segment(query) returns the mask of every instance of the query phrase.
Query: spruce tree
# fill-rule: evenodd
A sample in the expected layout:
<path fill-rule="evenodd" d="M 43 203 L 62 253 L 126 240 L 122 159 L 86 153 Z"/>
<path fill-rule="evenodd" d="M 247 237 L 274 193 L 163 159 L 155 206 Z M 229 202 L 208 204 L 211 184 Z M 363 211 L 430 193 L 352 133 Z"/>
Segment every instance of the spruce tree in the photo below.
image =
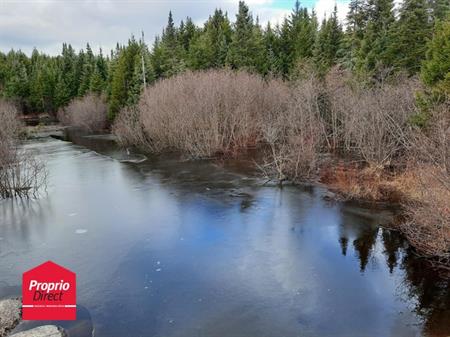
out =
<path fill-rule="evenodd" d="M 261 60 L 262 48 L 262 44 L 259 38 L 259 34 L 256 34 L 254 23 L 248 7 L 244 1 L 240 1 L 238 13 L 236 16 L 236 21 L 234 25 L 234 30 L 227 57 L 227 63 L 233 68 L 243 68 L 251 71 L 260 68 L 261 64 L 256 64 Z"/>
<path fill-rule="evenodd" d="M 337 17 L 337 7 L 335 6 L 332 14 L 329 19 L 324 18 L 316 41 L 314 53 L 314 60 L 318 70 L 321 73 L 326 72 L 329 68 L 337 63 L 338 59 L 338 53 L 341 47 L 343 36 L 342 28 Z"/>
<path fill-rule="evenodd" d="M 197 34 L 196 38 L 191 43 L 189 51 L 188 62 L 189 67 L 193 69 L 204 69 L 221 67 L 225 66 L 226 56 L 231 39 L 231 25 L 226 15 L 220 10 L 216 10 L 213 16 L 211 16 L 205 24 L 203 31 Z"/>
<path fill-rule="evenodd" d="M 356 65 L 359 72 L 367 76 L 377 75 L 383 72 L 385 67 L 386 68 L 393 64 L 393 58 L 391 54 L 392 46 L 395 42 L 393 38 L 393 25 L 395 21 L 393 10 L 394 5 L 393 0 L 369 0 L 366 10 L 367 16 L 366 28 L 361 42 L 359 51 L 357 51 L 357 61 Z"/>
<path fill-rule="evenodd" d="M 416 74 L 420 69 L 421 64 L 425 57 L 427 42 L 432 33 L 430 21 L 426 0 L 404 0 L 400 9 L 400 17 L 395 26 L 395 30 L 392 38 L 394 42 L 391 44 L 389 53 L 394 57 L 393 63 L 397 68 L 406 70 L 410 74 Z"/>
<path fill-rule="evenodd" d="M 422 66 L 421 73 L 421 77 L 424 83 L 431 88 L 438 94 L 443 94 L 450 98 L 450 17 L 449 15 L 446 21 L 437 21 L 433 37 L 429 42 L 427 47 L 426 58 Z"/>

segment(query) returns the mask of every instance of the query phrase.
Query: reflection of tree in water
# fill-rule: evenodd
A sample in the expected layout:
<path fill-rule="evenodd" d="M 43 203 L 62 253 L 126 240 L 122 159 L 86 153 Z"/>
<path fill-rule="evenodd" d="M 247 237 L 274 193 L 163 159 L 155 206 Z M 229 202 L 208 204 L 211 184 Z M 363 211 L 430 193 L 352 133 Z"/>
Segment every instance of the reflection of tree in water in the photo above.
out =
<path fill-rule="evenodd" d="M 382 240 L 384 247 L 384 252 L 386 256 L 386 260 L 390 273 L 392 273 L 397 264 L 399 256 L 399 252 L 400 248 L 404 247 L 405 240 L 400 236 L 398 232 L 396 232 L 386 229 L 382 229 Z"/>
<path fill-rule="evenodd" d="M 364 271 L 370 259 L 377 241 L 382 244 L 387 267 L 392 274 L 396 268 L 398 271 L 404 270 L 403 282 L 400 288 L 405 292 L 400 295 L 405 300 L 415 306 L 413 309 L 416 314 L 423 319 L 423 335 L 432 337 L 450 336 L 450 280 L 441 278 L 438 272 L 432 268 L 427 261 L 414 255 L 404 238 L 397 232 L 375 226 L 372 220 L 349 213 L 343 213 L 343 221 L 339 228 L 339 242 L 343 256 L 347 254 L 349 242 L 353 242 L 353 246 L 360 263 L 360 271 Z"/>
<path fill-rule="evenodd" d="M 400 236 L 398 232 L 382 228 L 377 225 L 377 217 L 365 216 L 357 208 L 355 212 L 344 210 L 342 214 L 342 222 L 339 228 L 339 242 L 342 254 L 346 257 L 349 242 L 353 242 L 353 247 L 359 260 L 361 272 L 364 272 L 370 259 L 379 236 L 379 241 L 383 244 L 384 248 L 383 252 L 386 257 L 386 262 L 391 274 L 398 263 L 400 249 L 405 248 L 405 240 Z"/>
<path fill-rule="evenodd" d="M 404 257 L 401 263 L 402 269 L 405 269 L 404 289 L 406 290 L 405 298 L 409 299 L 413 298 L 417 298 L 415 312 L 424 319 L 424 325 L 423 330 L 425 336 L 450 336 L 450 280 L 441 278 L 438 272 L 432 268 L 428 262 L 415 256 L 409 251 Z"/>
<path fill-rule="evenodd" d="M 344 236 L 341 236 L 339 240 L 340 245 L 341 247 L 342 253 L 345 257 L 346 256 L 348 244 L 348 238 Z"/>
<path fill-rule="evenodd" d="M 353 241 L 353 245 L 356 252 L 360 261 L 360 269 L 362 273 L 365 269 L 369 260 L 372 250 L 376 242 L 378 231 L 378 229 L 376 228 L 367 227 L 362 229 L 357 238 Z"/>
<path fill-rule="evenodd" d="M 360 271 L 364 271 L 370 258 L 370 256 L 377 239 L 378 229 L 372 218 L 364 216 L 359 213 L 344 209 L 342 213 L 342 222 L 339 228 L 339 242 L 342 254 L 346 257 L 349 242 L 353 239 L 353 246 L 360 263 Z"/>

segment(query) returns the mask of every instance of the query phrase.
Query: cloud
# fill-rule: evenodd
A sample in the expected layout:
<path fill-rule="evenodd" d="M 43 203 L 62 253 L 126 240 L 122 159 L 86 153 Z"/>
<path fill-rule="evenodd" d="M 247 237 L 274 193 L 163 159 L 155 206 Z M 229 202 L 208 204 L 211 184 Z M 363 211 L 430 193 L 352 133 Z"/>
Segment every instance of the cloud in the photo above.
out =
<path fill-rule="evenodd" d="M 176 23 L 189 16 L 198 24 L 204 23 L 215 8 L 220 8 L 228 13 L 230 19 L 234 21 L 238 6 L 238 0 L 173 0 L 169 1 L 155 0 L 25 0 L 18 1 L 9 0 L 0 0 L 0 50 L 6 51 L 12 48 L 20 49 L 29 54 L 34 47 L 47 53 L 55 55 L 59 53 L 63 42 L 71 43 L 76 49 L 84 48 L 88 41 L 95 51 L 101 47 L 106 52 L 113 48 L 117 42 L 125 43 L 131 35 L 140 36 L 142 29 L 145 34 L 147 42 L 152 42 L 155 35 L 160 34 L 162 29 L 166 25 L 168 13 L 171 9 Z M 290 12 L 295 0 L 283 0 L 279 1 L 269 0 L 246 0 L 254 17 L 258 16 L 262 25 L 266 24 L 269 20 L 274 23 L 281 22 Z M 323 13 L 331 13 L 334 4 L 333 0 L 318 0 L 315 6 L 319 16 Z M 339 15 L 345 16 L 345 8 L 344 3 L 338 3 Z"/>
<path fill-rule="evenodd" d="M 337 7 L 337 13 L 339 20 L 344 24 L 345 20 L 348 10 L 348 3 L 346 0 L 345 2 L 339 1 L 337 2 L 333 0 L 318 0 L 314 7 L 316 11 L 319 21 L 320 22 L 325 16 L 328 17 L 331 15 L 334 9 L 335 3 Z"/>

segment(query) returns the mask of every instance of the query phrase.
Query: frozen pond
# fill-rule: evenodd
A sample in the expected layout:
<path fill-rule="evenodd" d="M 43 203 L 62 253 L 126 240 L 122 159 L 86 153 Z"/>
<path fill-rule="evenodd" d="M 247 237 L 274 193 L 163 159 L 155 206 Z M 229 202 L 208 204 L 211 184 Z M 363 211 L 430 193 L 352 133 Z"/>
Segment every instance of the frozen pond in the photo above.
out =
<path fill-rule="evenodd" d="M 101 139 L 90 137 L 81 142 L 84 146 L 53 139 L 38 141 L 29 144 L 46 162 L 50 173 L 48 193 L 38 200 L 9 200 L 0 202 L 0 297 L 18 293 L 23 272 L 49 259 L 76 272 L 80 323 L 68 326 L 71 336 L 85 336 L 94 327 L 96 336 L 209 336 L 213 337 L 370 336 L 445 336 L 450 335 L 450 282 L 441 280 L 422 261 L 411 254 L 406 243 L 394 232 L 383 229 L 378 225 L 390 221 L 390 212 L 324 201 L 322 189 L 282 188 L 264 186 L 247 171 L 232 163 L 190 162 L 167 158 L 151 158 L 142 162 L 124 162 L 108 137 Z"/>

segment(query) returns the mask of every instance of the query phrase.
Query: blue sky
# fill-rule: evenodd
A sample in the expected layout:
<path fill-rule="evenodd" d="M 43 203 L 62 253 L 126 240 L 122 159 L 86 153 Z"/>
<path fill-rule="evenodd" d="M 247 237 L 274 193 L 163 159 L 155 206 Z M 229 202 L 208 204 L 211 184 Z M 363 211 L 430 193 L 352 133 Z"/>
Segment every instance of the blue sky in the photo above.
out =
<path fill-rule="evenodd" d="M 139 35 L 143 29 L 148 42 L 152 41 L 155 35 L 160 33 L 167 20 L 167 13 L 172 10 L 176 23 L 187 16 L 191 16 L 196 24 L 202 24 L 214 10 L 217 6 L 228 12 L 230 19 L 234 20 L 238 5 L 238 0 L 165 0 L 0 0 L 0 50 L 6 51 L 12 48 L 21 49 L 27 53 L 31 52 L 34 47 L 53 55 L 59 53 L 62 42 L 71 43 L 76 49 L 83 48 L 88 41 L 94 49 L 102 48 L 107 51 L 114 47 L 116 42 L 126 42 L 131 35 Z M 254 17 L 258 15 L 263 25 L 268 21 L 275 22 L 280 22 L 293 8 L 295 0 L 246 0 Z M 332 11 L 335 0 L 303 0 L 302 5 L 310 8 L 314 7 L 320 18 Z M 347 9 L 347 2 L 343 0 L 338 0 L 338 14 L 342 20 L 345 16 Z"/>

